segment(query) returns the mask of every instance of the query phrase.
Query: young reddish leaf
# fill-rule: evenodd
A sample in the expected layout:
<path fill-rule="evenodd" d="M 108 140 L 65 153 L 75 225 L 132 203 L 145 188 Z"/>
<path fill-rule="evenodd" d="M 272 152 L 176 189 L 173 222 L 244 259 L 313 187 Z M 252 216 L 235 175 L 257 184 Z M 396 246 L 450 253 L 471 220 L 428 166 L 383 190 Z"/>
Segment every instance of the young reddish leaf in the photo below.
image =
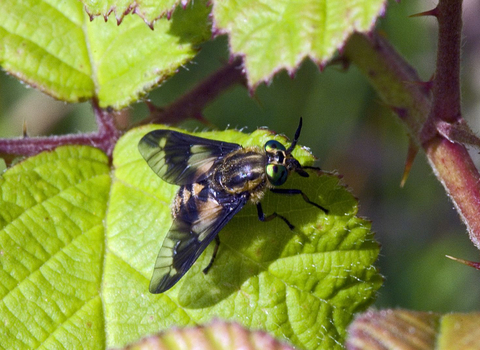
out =
<path fill-rule="evenodd" d="M 294 348 L 278 341 L 267 334 L 259 331 L 250 331 L 236 323 L 228 323 L 219 321 L 215 321 L 208 325 L 189 328 L 180 328 L 168 330 L 158 335 L 148 337 L 126 347 L 125 350 L 177 350 L 194 348 L 198 350 L 236 350 L 240 348 L 243 350 L 294 350 Z"/>
<path fill-rule="evenodd" d="M 347 350 L 392 350 L 437 349 L 441 350 L 456 349 L 480 349 L 480 313 L 462 314 L 458 313 L 442 315 L 437 313 L 412 311 L 399 309 L 392 310 L 369 311 L 357 317 L 348 330 L 349 335 L 346 344 Z"/>

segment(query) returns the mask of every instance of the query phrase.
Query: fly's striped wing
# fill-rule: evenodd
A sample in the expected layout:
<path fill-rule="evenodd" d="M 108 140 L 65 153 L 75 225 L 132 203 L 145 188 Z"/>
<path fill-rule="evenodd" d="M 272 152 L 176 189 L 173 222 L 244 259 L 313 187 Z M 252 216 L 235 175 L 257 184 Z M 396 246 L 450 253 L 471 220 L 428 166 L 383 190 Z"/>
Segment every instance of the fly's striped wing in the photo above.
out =
<path fill-rule="evenodd" d="M 181 201 L 177 208 L 176 216 L 159 252 L 155 265 L 149 289 L 151 293 L 163 293 L 172 287 L 186 273 L 217 234 L 246 203 L 248 196 L 233 196 L 227 193 L 220 193 L 209 189 L 208 185 L 194 184 L 182 186 L 176 196 Z"/>
<path fill-rule="evenodd" d="M 200 181 L 206 177 L 208 171 L 216 160 L 233 151 L 242 148 L 237 144 L 211 140 L 197 137 L 170 130 L 155 130 L 145 135 L 140 141 L 138 147 L 141 154 L 155 173 L 165 181 L 172 184 L 183 185 L 189 184 Z"/>

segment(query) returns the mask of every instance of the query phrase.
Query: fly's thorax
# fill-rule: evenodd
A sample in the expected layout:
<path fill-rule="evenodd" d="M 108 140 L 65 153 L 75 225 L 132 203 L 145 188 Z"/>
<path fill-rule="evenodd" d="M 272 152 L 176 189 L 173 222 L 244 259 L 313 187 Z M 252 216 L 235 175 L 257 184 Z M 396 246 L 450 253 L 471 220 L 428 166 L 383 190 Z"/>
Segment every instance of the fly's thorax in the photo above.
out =
<path fill-rule="evenodd" d="M 257 191 L 264 191 L 266 184 L 266 179 L 265 168 L 267 160 L 265 153 L 261 151 L 258 147 L 249 147 L 240 149 L 229 154 L 216 165 L 214 165 L 213 179 L 218 186 L 223 190 L 232 194 L 239 194 L 245 192 L 251 193 Z"/>

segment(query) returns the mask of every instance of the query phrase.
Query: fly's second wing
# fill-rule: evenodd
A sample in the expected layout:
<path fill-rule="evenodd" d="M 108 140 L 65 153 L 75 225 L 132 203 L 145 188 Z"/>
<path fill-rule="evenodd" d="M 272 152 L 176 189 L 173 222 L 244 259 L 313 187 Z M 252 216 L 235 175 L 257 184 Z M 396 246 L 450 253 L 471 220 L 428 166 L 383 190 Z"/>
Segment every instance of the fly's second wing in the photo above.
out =
<path fill-rule="evenodd" d="M 206 185 L 197 184 L 184 185 L 179 190 L 176 200 L 175 218 L 159 252 L 155 265 L 149 289 L 152 294 L 163 293 L 175 285 L 178 281 L 190 268 L 209 244 L 219 232 L 246 203 L 248 199 L 248 195 L 232 196 L 231 194 L 215 192 Z"/>
<path fill-rule="evenodd" d="M 172 184 L 183 185 L 201 181 L 216 160 L 220 159 L 230 152 L 241 148 L 239 144 L 218 141 L 197 137 L 170 130 L 155 130 L 145 135 L 139 142 L 138 147 L 140 153 L 154 172 L 165 181 Z"/>

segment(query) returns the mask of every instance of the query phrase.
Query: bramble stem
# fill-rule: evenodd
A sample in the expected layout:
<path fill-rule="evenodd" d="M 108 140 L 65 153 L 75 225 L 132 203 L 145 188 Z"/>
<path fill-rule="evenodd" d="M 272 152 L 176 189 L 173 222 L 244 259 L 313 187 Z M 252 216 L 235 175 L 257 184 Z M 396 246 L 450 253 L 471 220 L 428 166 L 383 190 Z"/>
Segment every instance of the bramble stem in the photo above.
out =
<path fill-rule="evenodd" d="M 88 145 L 102 149 L 110 157 L 114 147 L 121 133 L 116 127 L 113 116 L 113 112 L 100 109 L 97 103 L 93 101 L 93 106 L 98 126 L 98 131 L 93 133 L 75 134 L 57 136 L 35 137 L 23 137 L 7 139 L 0 139 L 0 155 L 4 156 L 7 160 L 11 160 L 16 156 L 32 156 L 46 150 L 51 150 L 59 146 L 66 145 Z"/>
<path fill-rule="evenodd" d="M 462 7 L 462 0 L 440 0 L 436 10 L 426 12 L 437 17 L 439 24 L 437 63 L 433 84 L 420 83 L 416 72 L 384 39 L 373 33 L 369 36 L 358 34 L 352 35 L 345 48 L 345 56 L 358 66 L 367 77 L 382 98 L 398 115 L 405 124 L 413 142 L 424 149 L 430 164 L 439 180 L 443 185 L 468 229 L 470 238 L 477 248 L 480 248 L 480 176 L 463 143 L 477 138 L 472 134 L 450 141 L 444 136 L 445 123 L 450 124 L 454 130 L 465 132 L 465 122 L 461 116 L 460 97 L 460 54 L 462 21 L 461 17 Z M 438 126 L 442 124 L 442 131 Z"/>

